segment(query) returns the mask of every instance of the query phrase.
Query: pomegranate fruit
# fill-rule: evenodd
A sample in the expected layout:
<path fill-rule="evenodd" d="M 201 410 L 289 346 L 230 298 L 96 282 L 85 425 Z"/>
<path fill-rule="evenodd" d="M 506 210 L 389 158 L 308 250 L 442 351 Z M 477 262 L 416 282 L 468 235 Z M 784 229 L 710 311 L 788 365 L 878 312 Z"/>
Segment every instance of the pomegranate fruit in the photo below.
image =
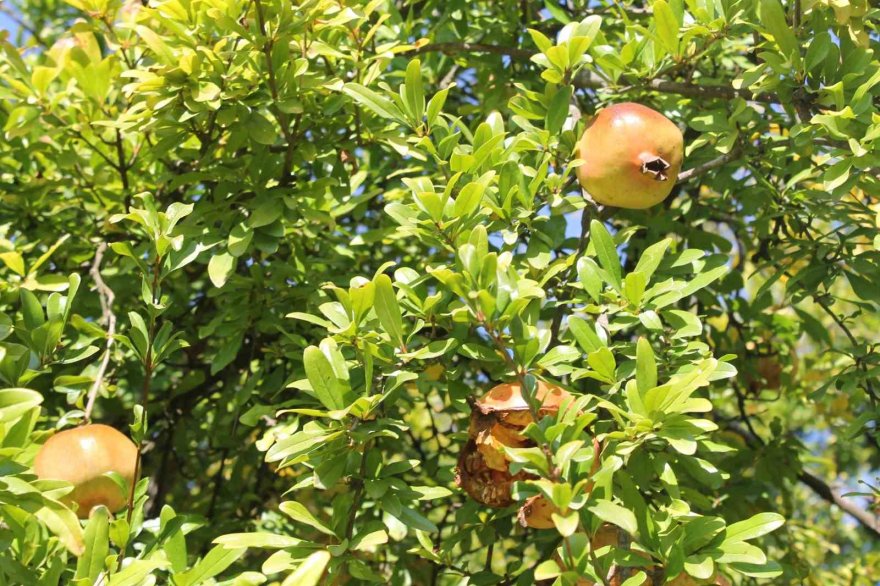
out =
<path fill-rule="evenodd" d="M 518 512 L 518 519 L 520 524 L 525 527 L 530 527 L 538 529 L 550 529 L 554 528 L 554 524 L 551 515 L 560 511 L 548 500 L 542 494 L 528 498 Z"/>
<path fill-rule="evenodd" d="M 476 402 L 472 415 L 470 431 L 470 437 L 474 439 L 488 466 L 496 470 L 507 471 L 508 462 L 504 447 L 527 447 L 530 443 L 521 433 L 526 426 L 533 421 L 532 414 L 526 401 L 522 394 L 521 386 L 517 383 L 505 383 L 494 387 Z M 540 404 L 538 411 L 539 416 L 558 411 L 563 400 L 572 396 L 560 387 L 539 381 L 535 390 L 535 395 Z"/>
<path fill-rule="evenodd" d="M 520 432 L 533 420 L 528 404 L 522 394 L 521 384 L 516 383 L 504 383 L 496 386 L 475 402 L 472 412 L 468 434 L 469 439 L 460 454 L 456 471 L 456 483 L 474 500 L 487 506 L 502 508 L 512 504 L 511 488 L 514 481 L 533 478 L 529 474 L 521 472 L 514 476 L 510 474 L 505 447 L 522 448 L 533 444 Z M 571 397 L 570 393 L 557 386 L 539 380 L 535 392 L 536 398 L 540 403 L 538 416 L 557 411 L 564 400 Z"/>
<path fill-rule="evenodd" d="M 684 145 L 682 133 L 675 124 L 659 112 L 637 103 L 620 103 L 602 109 L 586 128 L 578 144 L 577 155 L 585 163 L 576 170 L 581 185 L 598 204 L 633 209 L 645 209 L 662 202 L 671 192 L 682 166 Z"/>
<path fill-rule="evenodd" d="M 40 479 L 63 480 L 72 483 L 75 489 L 62 499 L 65 503 L 76 506 L 76 513 L 80 518 L 87 519 L 92 508 L 103 504 L 113 513 L 127 506 L 128 495 L 116 482 L 105 474 L 109 472 L 116 472 L 125 479 L 129 486 L 135 482 L 135 477 L 138 449 L 130 439 L 112 427 L 100 424 L 90 424 L 58 433 L 48 439 L 37 454 L 34 464 L 34 470 Z"/>
<path fill-rule="evenodd" d="M 513 504 L 513 499 L 511 493 L 513 482 L 530 478 L 531 476 L 523 472 L 513 475 L 507 470 L 501 471 L 490 468 L 473 440 L 470 440 L 461 451 L 455 476 L 455 482 L 460 487 L 475 501 L 492 508 L 503 508 Z"/>

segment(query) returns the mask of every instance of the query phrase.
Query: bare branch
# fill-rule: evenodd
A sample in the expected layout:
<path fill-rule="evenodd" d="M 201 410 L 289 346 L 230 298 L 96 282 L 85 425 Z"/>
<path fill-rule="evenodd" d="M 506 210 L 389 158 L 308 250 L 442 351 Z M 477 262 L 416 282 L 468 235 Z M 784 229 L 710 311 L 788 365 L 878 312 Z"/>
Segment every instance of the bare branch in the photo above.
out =
<path fill-rule="evenodd" d="M 679 174 L 678 179 L 679 183 L 689 181 L 691 178 L 699 176 L 709 171 L 722 166 L 736 159 L 742 152 L 740 148 L 736 147 L 729 152 L 705 163 L 684 171 Z"/>
<path fill-rule="evenodd" d="M 864 527 L 873 533 L 875 538 L 880 536 L 880 518 L 861 508 L 851 501 L 845 499 L 839 492 L 817 477 L 805 471 L 799 474 L 798 479 L 803 483 L 810 487 L 817 495 L 828 502 L 836 505 L 843 511 L 858 521 Z"/>
<path fill-rule="evenodd" d="M 871 533 L 874 538 L 880 538 L 880 518 L 863 509 L 853 502 L 844 498 L 839 491 L 823 480 L 806 471 L 801 471 L 798 475 L 798 480 L 807 486 L 818 496 L 829 503 L 835 505 L 858 522 L 863 527 Z M 744 438 L 747 444 L 753 446 L 757 444 L 764 445 L 763 440 L 752 433 L 734 424 L 729 424 L 725 427 Z"/>
<path fill-rule="evenodd" d="M 430 43 L 417 48 L 411 51 L 411 53 L 418 54 L 432 52 L 440 52 L 448 54 L 461 53 L 488 53 L 502 55 L 506 55 L 520 59 L 529 59 L 534 53 L 534 51 L 515 47 L 508 47 L 481 43 L 459 42 L 445 42 L 443 43 Z"/>
<path fill-rule="evenodd" d="M 105 283 L 100 273 L 100 268 L 104 253 L 107 248 L 106 242 L 101 242 L 96 251 L 90 272 L 99 295 L 99 299 L 102 312 L 102 321 L 107 329 L 107 339 L 104 353 L 92 386 L 89 391 L 87 403 L 85 409 L 85 422 L 90 422 L 92 412 L 98 392 L 103 381 L 109 362 L 116 329 L 116 317 L 112 310 L 115 295 L 111 288 Z"/>
<path fill-rule="evenodd" d="M 733 99 L 738 97 L 755 102 L 778 103 L 780 99 L 775 93 L 755 94 L 745 89 L 738 89 L 725 85 L 688 83 L 653 79 L 629 86 L 630 88 L 676 94 L 693 97 L 724 99 Z M 418 54 L 430 52 L 440 52 L 448 54 L 461 53 L 488 53 L 509 56 L 513 58 L 529 60 L 537 51 L 515 47 L 511 47 L 481 43 L 461 42 L 446 42 L 442 43 L 430 43 L 412 50 L 409 54 Z M 588 89 L 614 89 L 613 85 L 592 72 L 582 70 L 573 80 L 573 86 Z"/>

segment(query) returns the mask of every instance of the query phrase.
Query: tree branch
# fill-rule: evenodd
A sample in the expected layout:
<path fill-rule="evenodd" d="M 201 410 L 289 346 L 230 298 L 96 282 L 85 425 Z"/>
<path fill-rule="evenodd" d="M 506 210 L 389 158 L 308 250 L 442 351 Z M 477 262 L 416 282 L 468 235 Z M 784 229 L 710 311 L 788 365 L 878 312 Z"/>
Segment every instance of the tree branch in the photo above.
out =
<path fill-rule="evenodd" d="M 724 99 L 730 100 L 739 97 L 752 101 L 767 103 L 780 103 L 779 97 L 775 93 L 755 94 L 745 89 L 737 89 L 730 86 L 713 84 L 712 85 L 688 83 L 654 79 L 631 85 L 630 88 L 683 95 L 693 97 Z M 461 53 L 488 53 L 508 56 L 519 59 L 529 59 L 537 52 L 529 49 L 480 43 L 462 42 L 445 42 L 443 43 L 430 43 L 412 50 L 408 54 L 418 54 L 430 52 L 440 52 L 448 54 Z M 582 70 L 573 80 L 573 86 L 588 89 L 615 89 L 613 85 L 592 72 Z"/>
<path fill-rule="evenodd" d="M 417 48 L 408 53 L 419 54 L 431 52 L 441 52 L 446 54 L 465 53 L 488 53 L 500 55 L 506 55 L 520 59 L 529 59 L 535 52 L 531 50 L 514 47 L 508 47 L 482 43 L 460 42 L 444 42 L 440 43 L 430 43 Z"/>
<path fill-rule="evenodd" d="M 701 175 L 709 171 L 722 166 L 736 159 L 742 152 L 742 148 L 736 147 L 729 152 L 705 163 L 684 171 L 679 174 L 678 179 L 679 183 L 685 182 L 693 178 Z"/>
<path fill-rule="evenodd" d="M 823 480 L 806 471 L 801 471 L 798 475 L 798 480 L 810 488 L 819 497 L 829 503 L 837 506 L 845 513 L 849 515 L 870 533 L 875 539 L 880 538 L 880 518 L 861 508 L 851 501 L 846 500 L 839 492 Z M 748 431 L 734 424 L 729 424 L 725 427 L 744 438 L 748 444 L 753 445 L 757 443 L 764 445 L 762 440 Z"/>
<path fill-rule="evenodd" d="M 865 528 L 871 532 L 875 538 L 880 538 L 880 518 L 861 508 L 852 502 L 845 499 L 839 492 L 817 477 L 803 470 L 798 476 L 798 480 L 810 487 L 817 495 L 828 502 L 836 505 L 843 511 L 855 519 Z"/>
<path fill-rule="evenodd" d="M 101 385 L 108 367 L 116 328 L 116 317 L 112 310 L 112 305 L 115 298 L 115 294 L 110 287 L 106 285 L 100 273 L 100 266 L 107 247 L 106 242 L 101 242 L 97 249 L 90 272 L 99 295 L 99 299 L 102 312 L 102 320 L 107 328 L 107 339 L 104 353 L 93 383 L 88 395 L 84 420 L 88 424 L 91 420 L 91 414 Z"/>

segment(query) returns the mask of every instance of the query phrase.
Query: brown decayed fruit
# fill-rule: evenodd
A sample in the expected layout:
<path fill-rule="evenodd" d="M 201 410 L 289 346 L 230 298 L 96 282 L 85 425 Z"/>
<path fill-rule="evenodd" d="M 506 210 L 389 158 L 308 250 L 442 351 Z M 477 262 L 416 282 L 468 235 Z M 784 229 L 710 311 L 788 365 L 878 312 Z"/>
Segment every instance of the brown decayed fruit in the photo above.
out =
<path fill-rule="evenodd" d="M 455 479 L 457 485 L 463 489 L 472 499 L 484 505 L 495 508 L 505 508 L 513 503 L 511 492 L 513 482 L 530 478 L 527 474 L 521 472 L 513 476 L 507 471 L 493 470 L 487 465 L 482 453 L 478 450 L 475 441 L 470 439 L 460 453 Z"/>
<path fill-rule="evenodd" d="M 620 529 L 613 525 L 605 523 L 601 526 L 591 540 L 591 547 L 594 551 L 601 548 L 608 546 L 618 547 L 620 544 Z"/>
<path fill-rule="evenodd" d="M 518 448 L 527 446 L 529 441 L 520 434 L 520 429 L 512 427 L 492 416 L 485 416 L 476 411 L 472 415 L 470 431 L 470 436 L 476 443 L 478 449 L 482 454 L 488 466 L 493 469 L 501 471 L 508 471 L 508 462 L 503 446 Z"/>
<path fill-rule="evenodd" d="M 682 166 L 684 146 L 682 133 L 674 123 L 657 111 L 637 103 L 620 103 L 602 109 L 587 127 L 578 144 L 577 157 L 585 162 L 576 170 L 581 185 L 598 204 L 633 209 L 644 209 L 662 202 L 671 192 Z"/>
<path fill-rule="evenodd" d="M 482 397 L 476 401 L 476 406 L 482 414 L 500 414 L 508 424 L 524 426 L 531 422 L 529 407 L 522 393 L 522 389 L 520 383 L 503 383 L 494 387 Z M 544 414 L 558 411 L 563 401 L 572 395 L 558 386 L 538 380 L 535 391 L 535 399 L 541 403 L 539 412 Z M 528 415 L 528 419 L 523 418 L 518 420 L 513 417 L 514 414 Z"/>
<path fill-rule="evenodd" d="M 469 441 L 460 454 L 456 474 L 456 483 L 476 501 L 491 507 L 504 507 L 512 504 L 511 489 L 513 482 L 532 478 L 527 474 L 522 472 L 513 477 L 509 471 L 509 461 L 504 447 L 521 448 L 532 444 L 522 434 L 522 429 L 534 420 L 519 383 L 505 383 L 496 386 L 475 402 L 469 426 Z M 572 397 L 569 393 L 558 386 L 539 381 L 536 387 L 536 398 L 540 403 L 539 416 L 558 411 L 563 401 Z"/>
<path fill-rule="evenodd" d="M 756 366 L 758 372 L 766 383 L 766 388 L 772 390 L 776 390 L 780 388 L 781 384 L 781 377 L 783 368 L 777 356 L 772 355 L 758 357 Z"/>
<path fill-rule="evenodd" d="M 77 516 L 87 519 L 92 508 L 104 504 L 112 513 L 126 507 L 128 496 L 120 486 L 105 474 L 109 472 L 119 473 L 130 486 L 134 483 L 138 449 L 130 439 L 112 427 L 100 424 L 90 424 L 57 433 L 46 441 L 38 453 L 33 468 L 40 479 L 64 480 L 74 485 L 74 490 L 63 498 L 64 502 L 77 505 Z"/>
<path fill-rule="evenodd" d="M 560 511 L 548 500 L 542 494 L 528 498 L 518 512 L 518 519 L 520 524 L 525 527 L 530 527 L 538 529 L 551 529 L 555 527 L 551 515 Z"/>

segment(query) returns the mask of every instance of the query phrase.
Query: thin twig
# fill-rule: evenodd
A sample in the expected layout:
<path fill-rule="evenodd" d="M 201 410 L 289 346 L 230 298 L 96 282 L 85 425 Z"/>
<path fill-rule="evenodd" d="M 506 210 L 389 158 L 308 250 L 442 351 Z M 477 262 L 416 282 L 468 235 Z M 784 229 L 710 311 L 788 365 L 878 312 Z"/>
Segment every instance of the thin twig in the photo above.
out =
<path fill-rule="evenodd" d="M 723 155 L 687 170 L 680 173 L 678 177 L 678 182 L 681 183 L 689 180 L 692 178 L 697 177 L 709 171 L 720 167 L 738 158 L 742 152 L 740 148 L 736 147 L 729 152 Z"/>
<path fill-rule="evenodd" d="M 552 321 L 550 330 L 551 334 L 550 342 L 548 349 L 555 347 L 558 343 L 558 339 L 562 321 L 565 312 L 564 304 L 559 302 L 559 294 L 567 285 L 569 280 L 576 274 L 578 261 L 586 249 L 590 234 L 590 224 L 593 216 L 597 211 L 593 203 L 587 202 L 582 212 L 581 221 L 581 232 L 576 251 L 570 265 L 565 273 L 565 276 L 560 280 L 556 293 L 558 305 Z"/>
<path fill-rule="evenodd" d="M 449 54 L 460 53 L 487 53 L 501 55 L 506 55 L 522 59 L 529 59 L 535 52 L 531 50 L 514 47 L 509 47 L 482 43 L 460 42 L 445 42 L 441 43 L 430 43 L 414 49 L 409 53 L 418 54 L 432 52 L 440 52 Z"/>
<path fill-rule="evenodd" d="M 772 92 L 756 94 L 747 89 L 738 89 L 727 85 L 687 83 L 657 79 L 652 79 L 633 84 L 630 88 L 695 97 L 725 99 L 743 98 L 754 102 L 771 103 L 780 103 L 780 97 Z M 518 59 L 530 59 L 532 55 L 537 54 L 534 50 L 481 43 L 459 42 L 449 42 L 445 43 L 430 43 L 414 49 L 409 54 L 417 54 L 431 52 L 440 52 L 448 54 L 459 53 L 488 53 L 508 56 Z M 573 80 L 573 85 L 580 88 L 599 90 L 615 89 L 612 85 L 594 72 L 583 70 Z"/>
<path fill-rule="evenodd" d="M 838 326 L 848 338 L 853 347 L 854 352 L 859 345 L 858 341 L 846 324 L 832 309 L 823 298 L 814 294 L 813 299 Z M 872 403 L 876 405 L 878 401 L 878 397 L 866 367 L 860 357 L 852 356 L 857 368 L 865 375 L 864 381 L 865 389 Z"/>
<path fill-rule="evenodd" d="M 104 353 L 92 386 L 89 391 L 84 420 L 87 423 L 91 421 L 91 415 L 97 395 L 109 364 L 116 327 L 116 317 L 112 310 L 115 295 L 111 288 L 105 283 L 100 273 L 100 266 L 107 247 L 106 242 L 101 242 L 98 246 L 90 272 L 98 293 L 102 314 L 102 321 L 107 329 L 107 339 Z"/>
<path fill-rule="evenodd" d="M 290 126 L 290 122 L 286 114 L 281 110 L 279 105 L 280 101 L 272 54 L 274 43 L 274 36 L 268 36 L 266 23 L 261 0 L 254 1 L 260 32 L 264 39 L 263 48 L 267 64 L 268 84 L 273 102 L 270 108 L 278 122 L 287 144 L 283 164 L 282 184 L 289 184 L 291 177 L 290 169 L 292 165 L 295 143 L 293 132 Z"/>

